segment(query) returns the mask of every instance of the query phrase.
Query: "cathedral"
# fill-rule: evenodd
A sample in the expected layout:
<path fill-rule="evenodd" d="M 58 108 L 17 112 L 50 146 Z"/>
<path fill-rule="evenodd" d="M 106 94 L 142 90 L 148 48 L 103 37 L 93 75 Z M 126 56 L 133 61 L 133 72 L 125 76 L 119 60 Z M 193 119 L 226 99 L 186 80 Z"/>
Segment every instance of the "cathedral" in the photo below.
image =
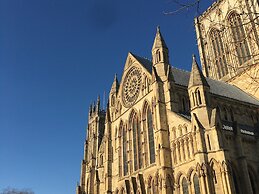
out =
<path fill-rule="evenodd" d="M 259 10 L 258 1 L 252 0 L 218 0 L 202 14 L 195 19 L 195 25 L 200 58 L 202 69 L 198 64 L 195 56 L 192 56 L 192 67 L 190 72 L 172 67 L 169 60 L 169 50 L 159 28 L 156 33 L 152 49 L 152 61 L 132 53 L 128 54 L 120 81 L 115 75 L 110 91 L 106 110 L 100 109 L 100 99 L 89 107 L 87 133 L 84 148 L 84 155 L 81 165 L 81 172 L 80 181 L 76 189 L 76 194 L 259 194 L 259 64 Z"/>

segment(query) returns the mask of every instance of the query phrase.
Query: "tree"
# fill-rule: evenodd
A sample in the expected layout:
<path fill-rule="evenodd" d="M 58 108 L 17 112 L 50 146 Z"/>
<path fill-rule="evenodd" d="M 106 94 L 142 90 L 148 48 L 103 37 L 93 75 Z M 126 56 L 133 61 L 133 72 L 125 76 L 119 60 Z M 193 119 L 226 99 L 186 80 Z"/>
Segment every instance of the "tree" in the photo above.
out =
<path fill-rule="evenodd" d="M 34 194 L 34 192 L 29 189 L 24 189 L 20 190 L 13 188 L 7 187 L 9 188 L 3 189 L 0 193 L 1 194 Z"/>

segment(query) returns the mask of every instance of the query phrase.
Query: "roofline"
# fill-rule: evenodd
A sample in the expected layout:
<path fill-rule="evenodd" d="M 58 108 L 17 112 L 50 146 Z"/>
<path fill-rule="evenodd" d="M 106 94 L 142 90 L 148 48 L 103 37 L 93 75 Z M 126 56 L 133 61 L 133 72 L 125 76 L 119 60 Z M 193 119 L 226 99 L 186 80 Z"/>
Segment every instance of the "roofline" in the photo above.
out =
<path fill-rule="evenodd" d="M 223 1 L 224 0 L 218 0 L 216 1 L 203 12 L 202 14 L 195 18 L 199 18 L 197 19 L 202 18 L 205 16 L 211 11 L 215 9 L 217 5 Z"/>

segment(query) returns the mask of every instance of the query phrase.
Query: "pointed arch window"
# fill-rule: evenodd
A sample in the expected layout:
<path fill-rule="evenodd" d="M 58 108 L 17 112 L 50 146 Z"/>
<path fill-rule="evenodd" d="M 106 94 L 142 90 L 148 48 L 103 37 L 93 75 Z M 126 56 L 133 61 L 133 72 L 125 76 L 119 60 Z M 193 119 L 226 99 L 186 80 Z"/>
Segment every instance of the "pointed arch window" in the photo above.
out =
<path fill-rule="evenodd" d="M 223 114 L 224 120 L 228 121 L 228 112 L 226 108 L 224 106 L 223 110 Z"/>
<path fill-rule="evenodd" d="M 147 113 L 146 111 L 147 117 L 147 123 L 148 133 L 149 149 L 149 158 L 150 164 L 154 163 L 155 161 L 155 153 L 154 136 L 154 131 L 153 126 L 152 115 L 149 105 L 147 108 Z"/>
<path fill-rule="evenodd" d="M 195 194 L 201 194 L 200 189 L 199 179 L 196 173 L 193 178 L 194 188 Z"/>
<path fill-rule="evenodd" d="M 130 120 L 130 124 L 132 129 L 133 137 L 133 147 L 134 165 L 134 170 L 137 170 L 142 167 L 142 155 L 141 136 L 140 125 L 139 120 L 136 113 L 134 112 L 133 112 Z"/>
<path fill-rule="evenodd" d="M 193 106 L 196 106 L 196 101 L 194 93 L 192 93 L 193 102 Z"/>
<path fill-rule="evenodd" d="M 198 97 L 197 95 L 198 102 L 198 105 L 201 105 L 202 104 L 200 91 L 198 89 L 197 93 Z"/>
<path fill-rule="evenodd" d="M 156 53 L 156 61 L 157 63 L 161 61 L 161 55 L 159 50 L 157 50 Z"/>
<path fill-rule="evenodd" d="M 240 15 L 235 12 L 234 12 L 230 15 L 229 20 L 230 24 L 234 42 L 235 47 L 237 54 L 238 60 L 240 65 L 242 64 L 251 58 L 246 35 L 245 36 L 244 23 L 243 25 L 241 19 Z"/>
<path fill-rule="evenodd" d="M 188 185 L 186 178 L 183 178 L 182 183 L 182 188 L 183 194 L 189 194 Z"/>
<path fill-rule="evenodd" d="M 214 56 L 214 63 L 216 67 L 216 71 L 218 74 L 219 79 L 227 74 L 228 74 L 228 70 L 226 58 L 226 53 L 223 44 L 221 33 L 220 31 L 216 29 L 212 29 L 210 35 L 211 42 Z"/>
<path fill-rule="evenodd" d="M 126 135 L 127 136 L 126 130 L 121 124 L 122 129 L 121 127 L 122 132 L 123 144 L 123 168 L 124 176 L 127 175 L 128 171 L 128 165 L 127 150 L 127 139 Z"/>

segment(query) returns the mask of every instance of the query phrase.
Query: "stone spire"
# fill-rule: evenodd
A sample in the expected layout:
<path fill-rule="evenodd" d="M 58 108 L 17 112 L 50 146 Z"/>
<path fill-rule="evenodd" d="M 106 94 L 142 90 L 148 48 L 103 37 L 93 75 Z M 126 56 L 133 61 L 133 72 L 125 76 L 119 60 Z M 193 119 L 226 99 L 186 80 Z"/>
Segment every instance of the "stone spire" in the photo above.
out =
<path fill-rule="evenodd" d="M 158 26 L 154 42 L 152 49 L 152 61 L 153 65 L 156 69 L 158 75 L 161 79 L 163 82 L 166 78 L 169 65 L 169 52 L 166 44 L 161 34 L 160 29 Z"/>
<path fill-rule="evenodd" d="M 119 87 L 119 83 L 117 78 L 117 74 L 115 74 L 113 83 L 111 89 L 110 93 L 112 93 L 116 92 L 117 93 Z"/>
<path fill-rule="evenodd" d="M 192 68 L 190 76 L 188 88 L 192 87 L 193 86 L 199 86 L 201 85 L 209 87 L 209 84 L 207 82 L 205 77 L 204 76 L 197 63 L 195 55 L 193 55 L 192 64 Z"/>
<path fill-rule="evenodd" d="M 157 30 L 154 42 L 152 49 L 153 50 L 159 48 L 163 48 L 168 49 L 166 44 L 160 31 L 160 27 L 158 25 Z"/>
<path fill-rule="evenodd" d="M 101 107 L 100 106 L 100 96 L 99 94 L 97 98 L 96 111 L 99 112 Z"/>
<path fill-rule="evenodd" d="M 106 123 L 111 121 L 110 114 L 110 109 L 109 102 L 107 103 L 106 112 L 105 121 Z"/>

